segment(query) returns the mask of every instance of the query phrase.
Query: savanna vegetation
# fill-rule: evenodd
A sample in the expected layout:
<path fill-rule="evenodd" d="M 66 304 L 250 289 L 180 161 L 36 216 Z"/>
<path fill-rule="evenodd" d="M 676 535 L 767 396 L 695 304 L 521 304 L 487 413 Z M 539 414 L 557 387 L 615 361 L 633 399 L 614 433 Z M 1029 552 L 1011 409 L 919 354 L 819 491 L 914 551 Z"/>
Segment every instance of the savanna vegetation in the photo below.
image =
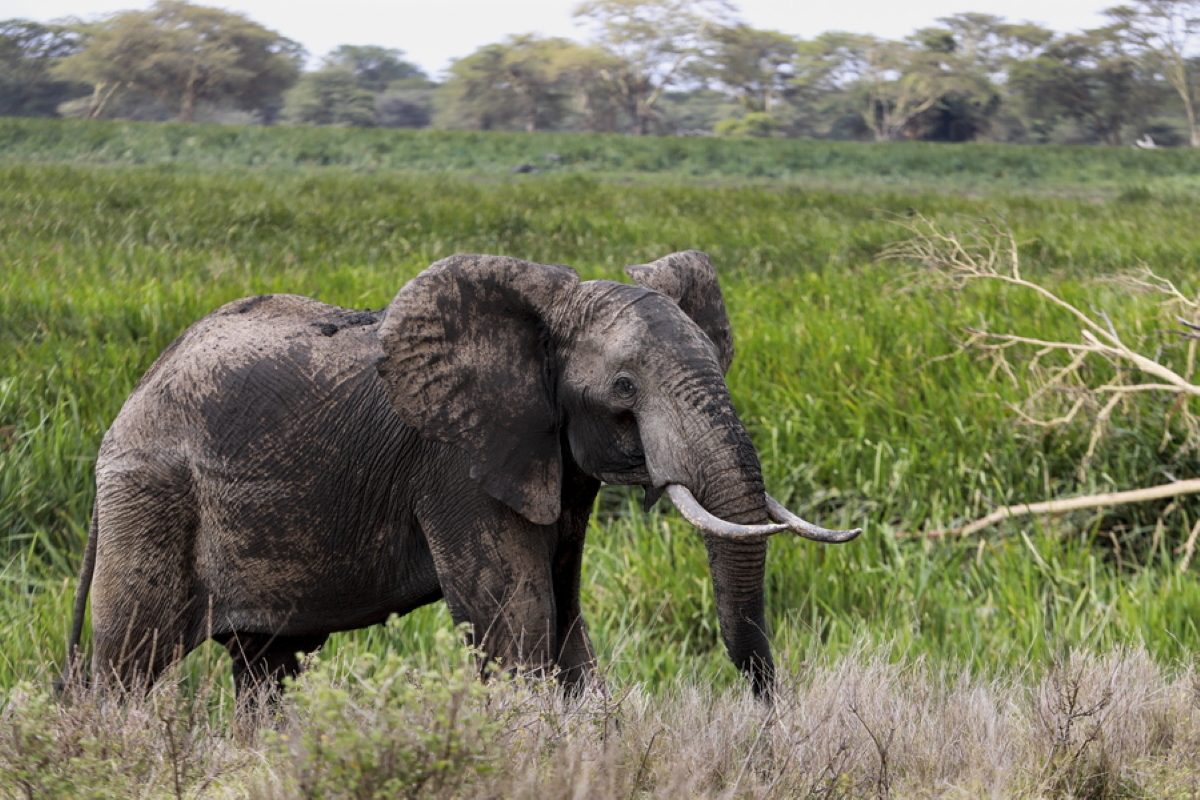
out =
<path fill-rule="evenodd" d="M 394 45 L 342 44 L 309 67 L 301 45 L 237 12 L 174 0 L 159 0 L 148 9 L 120 11 L 92 20 L 0 20 L 0 115 L 50 116 L 339 126 L 708 135 L 735 137 L 1117 144 L 1138 142 L 1142 147 L 1200 145 L 1196 106 L 1200 99 L 1200 0 L 1132 0 L 1103 10 L 1105 22 L 1092 30 L 1055 31 L 1038 24 L 968 11 L 947 15 L 897 41 L 859 32 L 828 31 L 811 38 L 749 26 L 732 0 L 579 0 L 571 9 L 582 40 L 517 32 L 454 58 L 444 74 L 430 76 Z M 420 20 L 413 20 L 405 34 L 420 36 Z"/>
<path fill-rule="evenodd" d="M 1105 277 L 1148 265 L 1192 299 L 1198 295 L 1200 158 L 1188 150 L 711 140 L 2 120 L 0 139 L 0 796 L 460 797 L 635 796 L 823 797 L 930 796 L 1195 797 L 1200 790 L 1200 682 L 1193 660 L 1200 637 L 1200 587 L 1189 544 L 1200 510 L 1189 496 L 1006 522 L 970 536 L 930 536 L 1007 504 L 1196 478 L 1196 452 L 1177 399 L 1149 391 L 1116 410 L 1091 454 L 1094 406 L 1054 429 L 1027 424 L 1020 413 L 1038 377 L 1014 354 L 1008 373 L 986 351 L 961 349 L 970 329 L 1025 331 L 1048 341 L 1077 338 L 1078 320 L 1036 294 L 984 281 L 955 290 L 922 279 L 922 264 L 879 257 L 923 219 L 950 231 L 1010 230 L 1020 245 L 1021 276 L 1106 319 L 1143 352 L 1189 376 L 1196 346 L 1174 309 Z M 440 604 L 380 627 L 335 636 L 263 732 L 234 735 L 227 658 L 216 647 L 195 652 L 150 700 L 118 704 L 81 694 L 62 704 L 53 696 L 92 499 L 91 466 L 101 435 L 141 373 L 184 327 L 224 301 L 261 292 L 296 292 L 348 307 L 380 307 L 417 271 L 452 252 L 488 252 L 575 266 L 585 278 L 621 278 L 621 267 L 690 247 L 710 253 L 720 273 L 739 351 L 727 380 L 758 447 L 771 493 L 810 519 L 835 526 L 865 525 L 861 539 L 836 548 L 783 539 L 771 543 L 767 604 L 783 680 L 775 708 L 756 706 L 721 652 L 701 538 L 667 506 L 643 514 L 638 492 L 607 487 L 599 499 L 585 562 L 585 605 L 608 689 L 565 703 L 547 686 L 500 680 L 481 685 Z M 1105 381 L 1114 367 L 1088 362 L 1089 377 Z M 1039 410 L 1055 416 L 1059 395 L 1049 393 Z M 526 162 L 542 172 L 510 174 Z"/>

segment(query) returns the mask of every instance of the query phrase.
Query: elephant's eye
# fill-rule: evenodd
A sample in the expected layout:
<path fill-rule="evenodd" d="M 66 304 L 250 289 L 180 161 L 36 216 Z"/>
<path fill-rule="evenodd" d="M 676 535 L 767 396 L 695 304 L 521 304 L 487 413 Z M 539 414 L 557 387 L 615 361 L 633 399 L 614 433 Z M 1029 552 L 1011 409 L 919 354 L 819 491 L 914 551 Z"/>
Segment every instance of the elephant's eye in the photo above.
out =
<path fill-rule="evenodd" d="M 619 397 L 627 399 L 632 397 L 637 391 L 636 387 L 632 380 L 625 376 L 620 376 L 613 382 L 613 391 Z"/>

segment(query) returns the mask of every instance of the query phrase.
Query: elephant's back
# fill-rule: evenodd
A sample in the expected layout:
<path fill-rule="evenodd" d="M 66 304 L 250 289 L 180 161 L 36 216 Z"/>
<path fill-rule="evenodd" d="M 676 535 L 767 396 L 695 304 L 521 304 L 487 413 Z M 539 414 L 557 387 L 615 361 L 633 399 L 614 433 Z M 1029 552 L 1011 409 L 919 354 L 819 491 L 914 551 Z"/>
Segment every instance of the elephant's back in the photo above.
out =
<path fill-rule="evenodd" d="M 376 332 L 382 312 L 346 309 L 296 295 L 276 294 L 246 298 L 223 305 L 188 328 L 161 355 L 137 384 L 109 431 L 100 454 L 101 465 L 128 452 L 165 448 L 180 457 L 194 457 L 199 444 L 227 460 L 263 437 L 283 442 L 311 434 L 306 429 L 347 403 L 367 414 L 384 396 L 374 367 L 381 355 Z"/>
<path fill-rule="evenodd" d="M 219 359 L 225 366 L 266 359 L 304 360 L 318 358 L 324 368 L 358 360 L 363 349 L 377 347 L 377 330 L 383 311 L 345 309 L 302 296 L 286 294 L 267 294 L 233 301 L 215 310 L 188 328 L 183 335 L 164 352 L 158 361 L 170 363 L 185 359 L 207 364 Z M 147 374 L 148 379 L 154 374 L 157 363 Z"/>
<path fill-rule="evenodd" d="M 220 307 L 192 326 L 207 331 L 247 332 L 257 330 L 268 330 L 286 338 L 314 334 L 331 337 L 344 330 L 377 325 L 382 316 L 382 310 L 354 310 L 324 303 L 311 298 L 289 294 L 266 294 L 235 300 Z"/>

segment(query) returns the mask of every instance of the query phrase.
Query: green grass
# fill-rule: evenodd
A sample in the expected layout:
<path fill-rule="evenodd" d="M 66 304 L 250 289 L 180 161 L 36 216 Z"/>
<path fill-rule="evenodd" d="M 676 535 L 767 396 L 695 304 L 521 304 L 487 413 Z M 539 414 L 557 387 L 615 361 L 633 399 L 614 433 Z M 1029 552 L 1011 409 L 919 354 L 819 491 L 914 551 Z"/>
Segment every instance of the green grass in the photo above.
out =
<path fill-rule="evenodd" d="M 0 118 L 0 157 L 22 161 L 153 165 L 174 164 L 238 167 L 341 167 L 364 171 L 468 172 L 477 176 L 497 176 L 525 163 L 549 173 L 602 175 L 636 180 L 659 179 L 702 181 L 709 183 L 787 182 L 810 187 L 842 188 L 849 182 L 907 189 L 933 186 L 986 194 L 1001 188 L 1011 191 L 1104 192 L 1138 200 L 1164 189 L 1194 192 L 1200 185 L 1200 153 L 1185 148 L 1148 151 L 1134 148 L 908 143 L 870 144 L 805 140 L 634 137 L 617 135 L 529 134 L 464 131 L 279 127 L 275 128 Z"/>
<path fill-rule="evenodd" d="M 1200 617 L 1200 583 L 1178 550 L 1200 515 L 1195 499 L 1012 523 L 961 541 L 895 535 L 954 524 L 1004 503 L 1195 477 L 1196 454 L 1161 438 L 1168 407 L 1151 398 L 1118 418 L 1085 479 L 1076 470 L 1087 443 L 1084 428 L 1040 435 L 1019 425 L 1008 407 L 1026 388 L 994 377 L 986 361 L 953 351 L 965 325 L 1074 337 L 1072 320 L 1029 295 L 985 285 L 951 293 L 913 286 L 907 267 L 877 259 L 914 211 L 953 228 L 984 217 L 1013 230 L 1022 243 L 1023 273 L 1082 306 L 1107 310 L 1128 340 L 1176 365 L 1182 357 L 1156 304 L 1092 278 L 1147 264 L 1196 295 L 1200 270 L 1200 162 L 1191 151 L 721 141 L 79 123 L 0 119 L 0 697 L 0 791 L 118 792 L 112 770 L 161 794 L 215 787 L 237 796 L 290 796 L 388 775 L 378 732 L 400 725 L 430 732 L 403 745 L 438 768 L 444 707 L 460 701 L 451 680 L 403 719 L 376 703 L 380 664 L 458 675 L 447 659 L 448 613 L 440 603 L 384 626 L 332 636 L 310 691 L 287 720 L 325 718 L 338 746 L 309 737 L 240 750 L 224 737 L 230 707 L 227 657 L 213 644 L 192 655 L 180 672 L 189 691 L 149 710 L 53 705 L 46 690 L 61 661 L 92 500 L 92 464 L 100 438 L 141 373 L 182 329 L 216 306 L 243 295 L 284 290 L 351 307 L 382 307 L 405 281 L 434 260 L 456 252 L 485 252 L 574 265 L 585 278 L 622 278 L 621 267 L 689 247 L 708 251 L 718 266 L 738 346 L 728 383 L 759 450 L 770 491 L 805 516 L 830 526 L 866 525 L 866 534 L 844 547 L 778 539 L 771 544 L 766 605 L 790 700 L 767 735 L 726 692 L 742 684 L 722 652 L 701 537 L 669 509 L 643 514 L 638 491 L 608 487 L 600 497 L 585 558 L 584 605 L 613 700 L 587 711 L 554 709 L 535 699 L 470 699 L 467 740 L 499 769 L 464 767 L 443 792 L 524 796 L 553 776 L 597 775 L 576 792 L 598 796 L 790 791 L 835 796 L 878 795 L 889 779 L 870 731 L 898 730 L 891 777 L 897 792 L 929 793 L 936 772 L 968 794 L 1085 793 L 1095 797 L 1196 791 L 1186 758 L 1200 739 L 1185 710 Z M 1132 647 L 1164 673 L 1150 681 L 1122 655 L 1090 657 L 1128 692 L 1151 691 L 1164 705 L 1071 720 L 1069 652 L 1121 653 Z M 954 761 L 940 731 L 975 715 L 1000 732 L 1029 725 L 988 756 Z M 686 734 L 716 720 L 729 748 L 718 758 Z M 1139 714 L 1156 719 L 1172 743 L 1111 726 Z M 935 697 L 942 722 L 914 728 L 905 707 Z M 507 175 L 509 165 L 559 153 L 543 175 Z M 1084 719 L 1104 726 L 1104 740 L 1088 745 Z M 809 740 L 832 742 L 829 753 L 797 754 Z M 977 713 L 966 706 L 994 694 L 994 705 Z M 620 737 L 609 736 L 610 715 L 624 719 Z"/>
<path fill-rule="evenodd" d="M 1024 272 L 1078 302 L 1102 307 L 1152 349 L 1171 344 L 1151 303 L 1089 279 L 1146 263 L 1197 291 L 1200 233 L 1194 221 L 1200 161 L 1192 151 L 1142 153 L 1132 150 L 676 140 L 458 133 L 235 128 L 0 120 L 0 618 L 6 632 L 0 655 L 0 689 L 49 678 L 62 655 L 77 565 L 92 505 L 91 466 L 101 436 L 140 374 L 181 329 L 224 301 L 259 292 L 288 291 L 351 307 L 380 307 L 409 278 L 434 260 L 456 252 L 487 252 L 573 265 L 587 278 L 621 278 L 620 267 L 688 247 L 707 251 L 718 266 L 739 347 L 729 385 L 759 448 L 771 492 L 807 516 L 829 525 L 866 524 L 864 537 L 840 548 L 779 539 L 772 545 L 767 598 L 774 639 L 792 668 L 815 653 L 848 654 L 863 640 L 989 675 L 1048 662 L 1066 647 L 1140 644 L 1165 664 L 1186 658 L 1196 648 L 1200 598 L 1194 567 L 1180 574 L 1176 549 L 1200 513 L 1200 503 L 1182 500 L 1154 546 L 1150 534 L 1163 504 L 1005 527 L 969 541 L 926 542 L 894 536 L 984 514 L 991 504 L 1155 483 L 1195 474 L 1195 454 L 1159 446 L 1164 409 L 1151 403 L 1119 423 L 1083 484 L 1074 470 L 1087 442 L 1081 432 L 1039 437 L 1019 428 L 1005 404 L 1021 395 L 967 355 L 946 359 L 964 325 L 1031 326 L 1045 334 L 1071 335 L 1070 321 L 1032 298 L 984 287 L 954 295 L 910 288 L 902 266 L 875 260 L 913 210 L 952 226 L 971 216 L 998 220 L 1026 242 Z M 738 678 L 722 655 L 701 538 L 671 512 L 642 513 L 631 490 L 605 490 L 585 560 L 585 610 L 612 682 L 662 688 L 686 676 L 736 686 Z M 325 658 L 400 650 L 433 658 L 433 632 L 450 626 L 440 605 L 383 628 L 335 636 Z M 507 165 L 553 151 L 564 157 L 544 175 L 506 175 Z M 192 670 L 226 669 L 219 653 L 206 652 Z M 996 184 L 985 192 L 964 189 L 973 181 Z"/>

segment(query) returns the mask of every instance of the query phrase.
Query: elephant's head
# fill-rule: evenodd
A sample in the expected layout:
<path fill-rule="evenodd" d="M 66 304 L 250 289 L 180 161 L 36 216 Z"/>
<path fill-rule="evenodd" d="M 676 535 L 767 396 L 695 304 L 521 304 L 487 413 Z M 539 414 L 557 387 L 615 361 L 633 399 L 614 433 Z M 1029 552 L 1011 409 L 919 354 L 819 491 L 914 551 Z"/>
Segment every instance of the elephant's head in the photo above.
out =
<path fill-rule="evenodd" d="M 401 418 L 428 437 L 460 447 L 470 456 L 473 477 L 485 490 L 536 524 L 553 524 L 559 519 L 565 458 L 596 480 L 646 486 L 648 506 L 665 490 L 688 519 L 704 531 L 725 644 L 733 661 L 750 676 L 757 693 L 768 692 L 773 670 L 763 614 L 763 585 L 767 535 L 787 529 L 819 541 L 847 541 L 859 531 L 829 531 L 802 521 L 774 502 L 765 492 L 757 454 L 734 409 L 723 377 L 733 357 L 732 335 L 713 266 L 705 254 L 689 250 L 626 270 L 638 285 L 606 281 L 580 282 L 573 269 L 492 256 L 455 256 L 436 263 L 405 286 L 389 306 L 380 333 L 385 355 L 378 368 Z"/>

